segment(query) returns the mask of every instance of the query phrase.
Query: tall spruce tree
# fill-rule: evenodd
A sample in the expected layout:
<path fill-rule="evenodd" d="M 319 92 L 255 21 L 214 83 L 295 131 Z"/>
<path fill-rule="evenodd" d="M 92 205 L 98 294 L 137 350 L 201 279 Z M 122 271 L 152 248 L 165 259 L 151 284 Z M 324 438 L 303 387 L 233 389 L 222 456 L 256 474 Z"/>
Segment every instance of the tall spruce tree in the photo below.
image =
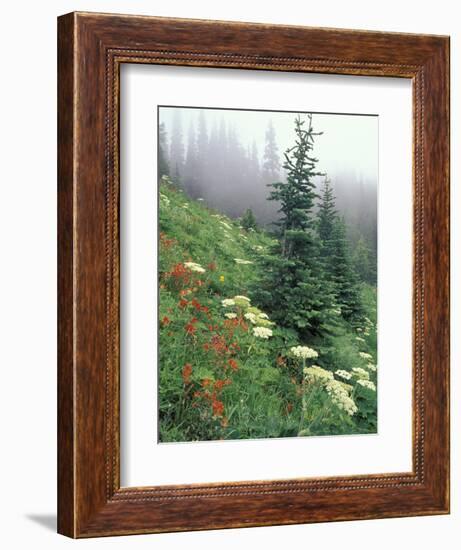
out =
<path fill-rule="evenodd" d="M 359 319 L 362 314 L 362 307 L 359 282 L 351 260 L 351 255 L 347 239 L 344 219 L 340 218 L 335 208 L 335 199 L 329 178 L 325 178 L 317 216 L 317 224 L 318 232 L 321 243 L 321 252 L 326 278 L 332 283 L 335 302 L 345 320 L 352 322 Z"/>
<path fill-rule="evenodd" d="M 337 216 L 337 212 L 335 208 L 335 198 L 333 194 L 333 190 L 330 184 L 331 182 L 326 176 L 325 178 L 322 191 L 321 200 L 317 216 L 318 220 L 318 232 L 322 243 L 322 247 L 328 246 L 328 244 L 331 239 L 335 220 Z"/>
<path fill-rule="evenodd" d="M 199 163 L 197 143 L 195 129 L 193 123 L 191 122 L 189 129 L 188 135 L 187 150 L 182 177 L 184 188 L 190 197 L 197 198 L 199 195 L 198 169 Z"/>
<path fill-rule="evenodd" d="M 312 116 L 308 114 L 307 121 L 298 116 L 295 120 L 295 145 L 286 151 L 284 164 L 287 174 L 287 182 L 273 182 L 269 200 L 278 201 L 280 205 L 280 219 L 278 223 L 278 241 L 270 255 L 265 256 L 263 263 L 263 279 L 253 293 L 255 298 L 267 310 L 271 312 L 271 317 L 280 325 L 296 329 L 303 339 L 331 331 L 333 323 L 333 298 L 330 284 L 326 278 L 320 257 L 320 244 L 316 229 L 316 221 L 313 212 L 314 202 L 316 198 L 314 177 L 321 175 L 316 168 L 318 160 L 312 155 L 315 137 L 322 134 L 314 132 L 312 124 Z"/>
<path fill-rule="evenodd" d="M 279 180 L 280 174 L 280 162 L 276 138 L 275 129 L 271 120 L 268 125 L 265 135 L 265 145 L 262 169 L 262 176 L 265 183 L 271 183 Z"/>
<path fill-rule="evenodd" d="M 184 165 L 184 147 L 182 129 L 181 109 L 175 109 L 174 112 L 171 134 L 170 155 L 170 174 L 173 180 L 178 184 L 180 183 Z"/>
<path fill-rule="evenodd" d="M 166 130 L 165 123 L 162 122 L 159 126 L 158 143 L 158 175 L 159 179 L 164 175 L 170 175 L 169 166 L 167 155 L 168 148 L 167 141 L 167 134 Z"/>
<path fill-rule="evenodd" d="M 376 264 L 377 264 L 376 256 L 371 249 L 363 235 L 360 235 L 355 248 L 353 256 L 353 260 L 356 270 L 362 281 L 376 286 L 377 272 Z"/>

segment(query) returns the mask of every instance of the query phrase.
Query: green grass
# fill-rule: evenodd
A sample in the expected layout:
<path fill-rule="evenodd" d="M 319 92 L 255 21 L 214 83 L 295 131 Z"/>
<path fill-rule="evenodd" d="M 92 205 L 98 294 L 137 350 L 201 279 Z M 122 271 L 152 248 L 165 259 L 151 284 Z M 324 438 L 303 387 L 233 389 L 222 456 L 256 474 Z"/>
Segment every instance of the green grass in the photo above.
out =
<path fill-rule="evenodd" d="M 160 186 L 159 323 L 159 412 L 160 442 L 224 439 L 236 439 L 353 433 L 371 433 L 376 431 L 376 392 L 358 383 L 359 375 L 353 373 L 353 368 L 365 369 L 369 379 L 376 384 L 376 372 L 367 368 L 368 363 L 376 366 L 376 289 L 363 286 L 363 298 L 369 319 L 358 332 L 340 320 L 334 336 L 314 342 L 300 342 L 295 332 L 287 330 L 262 317 L 255 303 L 238 297 L 232 305 L 223 306 L 223 301 L 238 296 L 250 297 L 250 290 L 257 282 L 260 275 L 258 258 L 268 250 L 274 240 L 265 231 L 245 231 L 238 222 L 206 207 L 204 202 L 191 200 L 164 178 Z M 351 415 L 341 408 L 328 392 L 324 381 L 303 374 L 303 368 L 314 363 L 336 378 L 336 388 L 342 380 L 348 384 L 343 387 L 358 409 Z M 300 345 L 309 346 L 318 351 L 318 358 L 304 360 L 294 356 L 289 348 Z M 259 337 L 253 330 L 258 326 L 272 334 L 266 339 Z M 339 369 L 346 371 L 352 377 L 347 381 L 332 374 Z M 359 352 L 371 354 L 371 360 L 359 356 Z"/>

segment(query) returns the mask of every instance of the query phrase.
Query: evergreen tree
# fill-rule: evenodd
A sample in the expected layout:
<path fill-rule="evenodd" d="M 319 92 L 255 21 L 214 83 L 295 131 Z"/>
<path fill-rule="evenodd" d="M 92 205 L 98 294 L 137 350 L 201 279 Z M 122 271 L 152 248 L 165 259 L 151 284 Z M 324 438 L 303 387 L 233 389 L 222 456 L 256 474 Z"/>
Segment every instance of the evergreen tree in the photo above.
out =
<path fill-rule="evenodd" d="M 248 208 L 245 212 L 241 220 L 241 226 L 247 231 L 251 229 L 256 230 L 257 228 L 257 224 L 253 212 L 251 208 Z"/>
<path fill-rule="evenodd" d="M 257 146 L 255 141 L 253 141 L 251 149 L 248 156 L 248 162 L 249 166 L 248 175 L 247 187 L 255 189 L 256 185 L 260 178 L 260 174 L 259 157 Z"/>
<path fill-rule="evenodd" d="M 323 246 L 327 246 L 332 234 L 335 220 L 337 217 L 337 212 L 335 208 L 335 199 L 333 194 L 333 190 L 330 184 L 330 180 L 326 177 L 325 177 L 319 209 L 317 216 L 318 220 L 318 232 Z"/>
<path fill-rule="evenodd" d="M 359 319 L 362 313 L 362 308 L 359 282 L 351 261 L 351 256 L 346 234 L 345 219 L 339 218 L 335 206 L 335 199 L 329 178 L 325 178 L 321 199 L 317 216 L 317 222 L 318 232 L 321 243 L 321 249 L 326 278 L 332 283 L 335 302 L 345 320 L 350 321 Z"/>
<path fill-rule="evenodd" d="M 174 181 L 179 184 L 182 174 L 184 162 L 184 148 L 182 131 L 181 110 L 179 109 L 175 109 L 173 119 L 171 134 L 170 157 L 170 174 L 173 180 Z"/>
<path fill-rule="evenodd" d="M 377 265 L 376 257 L 372 252 L 363 235 L 361 235 L 357 242 L 353 256 L 353 260 L 355 268 L 362 281 L 376 286 L 376 263 Z"/>
<path fill-rule="evenodd" d="M 280 161 L 279 157 L 275 131 L 273 124 L 271 120 L 266 131 L 265 138 L 266 142 L 264 151 L 262 171 L 262 176 L 265 183 L 271 183 L 279 180 L 280 174 Z"/>
<path fill-rule="evenodd" d="M 159 126 L 158 141 L 158 176 L 159 180 L 163 175 L 169 175 L 169 165 L 167 157 L 167 152 L 168 148 L 167 143 L 167 134 L 165 124 L 161 123 Z"/>
<path fill-rule="evenodd" d="M 193 124 L 191 123 L 189 128 L 187 150 L 183 173 L 183 184 L 186 191 L 192 198 L 196 198 L 199 196 L 198 181 L 198 152 L 195 131 Z"/>
<path fill-rule="evenodd" d="M 295 145 L 286 151 L 284 166 L 287 172 L 287 181 L 273 183 L 269 199 L 280 203 L 279 240 L 271 255 L 266 256 L 263 262 L 264 276 L 253 296 L 267 310 L 271 312 L 271 317 L 280 325 L 296 329 L 301 336 L 307 338 L 330 331 L 333 323 L 333 298 L 330 284 L 325 277 L 320 256 L 320 243 L 315 229 L 316 221 L 312 211 L 316 197 L 314 178 L 320 174 L 316 169 L 317 159 L 312 156 L 314 140 L 321 133 L 315 133 L 312 124 L 312 116 L 308 114 L 307 123 L 298 116 L 295 120 Z"/>
<path fill-rule="evenodd" d="M 361 298 L 361 291 L 358 277 L 352 265 L 349 246 L 347 241 L 344 218 L 336 218 L 334 221 L 331 246 L 331 256 L 326 258 L 326 274 L 334 286 L 335 301 L 341 312 L 342 317 L 349 322 L 359 321 L 363 314 L 363 310 Z"/>
<path fill-rule="evenodd" d="M 209 171 L 209 152 L 210 146 L 208 136 L 206 120 L 204 110 L 201 109 L 198 117 L 197 136 L 197 179 L 201 188 L 205 188 L 204 184 L 207 178 Z"/>

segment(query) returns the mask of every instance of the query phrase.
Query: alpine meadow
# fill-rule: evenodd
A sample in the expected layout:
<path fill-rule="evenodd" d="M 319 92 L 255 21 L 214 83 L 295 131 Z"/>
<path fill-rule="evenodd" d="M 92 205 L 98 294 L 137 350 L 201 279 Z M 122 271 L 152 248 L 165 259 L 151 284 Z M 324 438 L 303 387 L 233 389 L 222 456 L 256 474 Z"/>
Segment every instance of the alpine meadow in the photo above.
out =
<path fill-rule="evenodd" d="M 158 305 L 158 428 L 160 443 L 377 433 L 378 358 L 377 353 L 377 240 L 378 116 L 164 106 L 158 108 Z"/>

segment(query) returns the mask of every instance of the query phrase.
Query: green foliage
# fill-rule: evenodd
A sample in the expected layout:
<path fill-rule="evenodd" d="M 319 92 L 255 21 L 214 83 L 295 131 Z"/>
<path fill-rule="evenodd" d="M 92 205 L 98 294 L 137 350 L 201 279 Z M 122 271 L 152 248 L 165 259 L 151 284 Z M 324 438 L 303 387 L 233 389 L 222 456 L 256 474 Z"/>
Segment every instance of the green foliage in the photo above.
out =
<path fill-rule="evenodd" d="M 312 212 L 316 198 L 314 178 L 320 174 L 316 169 L 317 159 L 312 156 L 315 136 L 322 135 L 313 131 L 312 116 L 308 114 L 306 130 L 304 121 L 298 116 L 295 120 L 296 145 L 286 151 L 284 167 L 287 173 L 287 181 L 270 183 L 272 190 L 268 199 L 279 202 L 281 218 L 278 224 L 278 241 L 269 254 L 264 257 L 261 263 L 262 269 L 262 277 L 253 291 L 254 298 L 271 312 L 275 320 L 284 326 L 296 329 L 301 337 L 306 338 L 330 331 L 334 322 L 331 312 L 333 308 L 333 288 L 324 275 L 322 263 L 320 259 L 320 243 L 316 230 L 315 218 Z"/>
<path fill-rule="evenodd" d="M 204 202 L 191 200 L 167 178 L 162 178 L 160 185 L 159 300 L 159 434 L 161 442 L 279 437 L 352 433 L 372 433 L 376 431 L 376 393 L 358 384 L 358 378 L 352 375 L 352 368 L 367 369 L 367 364 L 376 365 L 376 289 L 364 284 L 362 295 L 365 319 L 354 328 L 340 316 L 330 312 L 333 329 L 327 333 L 302 337 L 298 327 L 284 325 L 284 315 L 276 316 L 250 293 L 264 278 L 264 260 L 278 244 L 265 231 L 247 232 L 235 221 L 207 207 Z M 352 417 L 334 404 L 323 386 L 319 385 L 313 398 L 302 369 L 314 363 L 331 373 L 342 370 L 351 376 L 349 393 L 359 409 Z M 294 357 L 290 348 L 308 344 L 318 351 L 318 358 L 304 360 Z M 255 327 L 271 331 L 271 336 L 264 338 L 255 336 Z M 298 315 L 303 305 L 291 307 L 289 315 Z M 376 372 L 369 370 L 369 380 L 376 383 Z M 371 359 L 360 357 L 359 352 L 370 354 Z M 301 250 L 299 243 L 295 243 L 292 250 Z"/>
<path fill-rule="evenodd" d="M 240 223 L 243 228 L 248 231 L 251 230 L 256 230 L 257 228 L 257 223 L 252 210 L 251 208 L 248 208 L 245 212 L 242 218 Z"/>
<path fill-rule="evenodd" d="M 167 134 L 164 123 L 159 125 L 158 148 L 158 175 L 159 179 L 164 175 L 168 176 L 170 172 L 169 171 L 169 165 L 167 159 Z"/>
<path fill-rule="evenodd" d="M 353 255 L 353 262 L 356 270 L 362 281 L 371 284 L 376 284 L 377 273 L 376 270 L 376 258 L 364 237 L 361 235 L 358 240 Z"/>
<path fill-rule="evenodd" d="M 325 180 L 317 217 L 317 225 L 321 246 L 322 256 L 326 279 L 333 285 L 333 292 L 336 305 L 344 319 L 351 322 L 358 322 L 363 312 L 362 307 L 359 280 L 352 264 L 350 251 L 346 236 L 346 229 L 344 220 L 339 217 L 335 207 L 335 200 L 329 180 Z"/>

